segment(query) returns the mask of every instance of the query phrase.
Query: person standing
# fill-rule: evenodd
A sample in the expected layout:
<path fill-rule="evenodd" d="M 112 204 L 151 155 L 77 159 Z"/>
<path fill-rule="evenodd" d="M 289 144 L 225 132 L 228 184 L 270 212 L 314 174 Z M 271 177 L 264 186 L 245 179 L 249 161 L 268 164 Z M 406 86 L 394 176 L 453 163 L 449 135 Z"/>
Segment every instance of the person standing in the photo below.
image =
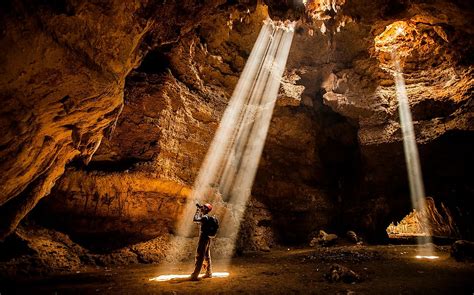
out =
<path fill-rule="evenodd" d="M 205 205 L 196 204 L 197 208 L 196 212 L 193 219 L 194 222 L 200 224 L 200 233 L 199 240 L 196 252 L 195 263 L 195 267 L 193 272 L 190 277 L 191 280 L 197 280 L 203 265 L 205 270 L 205 274 L 202 278 L 211 278 L 212 276 L 211 257 L 210 252 L 211 238 L 215 236 L 218 228 L 218 219 L 214 216 L 209 216 L 208 214 L 212 209 L 212 205 L 208 203 L 204 204 Z"/>

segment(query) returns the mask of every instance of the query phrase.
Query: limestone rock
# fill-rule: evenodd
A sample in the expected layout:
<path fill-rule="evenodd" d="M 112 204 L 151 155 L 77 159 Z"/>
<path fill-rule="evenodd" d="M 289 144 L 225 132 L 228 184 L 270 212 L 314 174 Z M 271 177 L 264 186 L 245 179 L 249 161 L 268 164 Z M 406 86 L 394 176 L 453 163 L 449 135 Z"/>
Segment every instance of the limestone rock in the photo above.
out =
<path fill-rule="evenodd" d="M 39 275 L 54 272 L 65 272 L 82 270 L 84 257 L 88 255 L 88 251 L 75 243 L 65 234 L 55 231 L 42 228 L 28 227 L 19 227 L 13 235 L 9 236 L 4 242 L 0 242 L 0 247 L 2 250 L 2 262 L 0 265 L 0 277 L 9 276 L 13 277 L 26 274 L 33 275 Z"/>
<path fill-rule="evenodd" d="M 237 241 L 236 250 L 237 252 L 254 251 L 263 251 L 268 252 L 271 248 L 277 244 L 276 237 L 273 228 L 273 217 L 271 212 L 268 207 L 254 198 L 251 197 L 244 216 L 242 224 L 240 227 L 240 236 Z"/>
<path fill-rule="evenodd" d="M 149 28 L 146 21 L 142 20 L 139 12 L 141 5 L 120 5 L 119 1 L 108 1 L 109 15 L 101 14 L 102 7 L 98 4 L 78 5 L 71 4 L 72 15 L 56 14 L 47 8 L 28 8 L 14 5 L 17 14 L 28 14 L 29 9 L 38 9 L 38 20 L 27 16 L 21 20 L 8 16 L 3 20 L 4 30 L 0 45 L 5 55 L 1 62 L 0 85 L 3 105 L 0 125 L 6 132 L 2 138 L 1 163 L 2 178 L 0 198 L 0 205 L 4 205 L 2 217 L 7 216 L 1 223 L 0 239 L 13 230 L 18 223 L 51 188 L 62 173 L 67 162 L 79 155 L 88 162 L 99 145 L 104 135 L 110 132 L 122 108 L 124 78 L 140 58 L 139 43 Z M 24 191 L 25 196 L 16 197 Z"/>
<path fill-rule="evenodd" d="M 276 103 L 277 106 L 299 106 L 302 100 L 301 96 L 304 91 L 305 87 L 302 85 L 298 85 L 296 84 L 300 77 L 296 73 L 292 73 L 284 76 L 281 82 L 280 91 Z"/>
<path fill-rule="evenodd" d="M 130 244 L 124 247 L 113 249 L 99 249 L 99 251 L 84 248 L 73 241 L 65 234 L 54 230 L 33 226 L 20 226 L 15 233 L 9 236 L 4 242 L 0 242 L 0 260 L 0 278 L 16 278 L 20 276 L 43 275 L 62 273 L 86 271 L 88 267 L 104 267 L 105 271 L 111 267 L 142 263 L 153 263 L 172 262 L 167 255 L 170 249 L 179 247 L 183 251 L 175 258 L 180 261 L 184 260 L 188 261 L 194 257 L 198 241 L 198 237 L 190 238 L 178 237 L 168 234 L 164 234 L 157 238 L 142 242 Z M 212 256 L 216 258 L 223 257 L 230 257 L 234 248 L 229 238 L 213 238 L 212 243 Z"/>
<path fill-rule="evenodd" d="M 172 231 L 177 218 L 182 218 L 183 205 L 190 193 L 190 187 L 182 183 L 166 180 L 161 180 L 155 175 L 142 172 L 114 173 L 71 171 L 56 189 L 52 197 L 40 208 L 38 213 L 41 217 L 44 223 L 54 225 L 59 219 L 63 230 L 78 235 L 86 235 L 96 233 L 109 233 L 113 232 L 124 235 L 139 236 L 141 240 L 149 239 Z M 48 218 L 48 214 L 54 214 L 55 218 Z"/>
<path fill-rule="evenodd" d="M 357 235 L 354 231 L 349 231 L 346 233 L 346 237 L 353 243 L 358 244 L 362 244 L 363 240 L 362 238 Z"/>
<path fill-rule="evenodd" d="M 329 234 L 324 231 L 325 230 L 320 230 L 318 235 L 311 239 L 310 244 L 311 247 L 314 247 L 316 245 L 329 246 L 333 245 L 337 243 L 338 237 L 336 234 Z"/>
<path fill-rule="evenodd" d="M 175 4 L 156 4 L 145 1 L 138 1 L 131 3 L 111 0 L 98 3 L 78 1 L 65 1 L 64 5 L 35 2 L 28 6 L 19 1 L 6 6 L 11 10 L 2 10 L 2 34 L 0 45 L 4 54 L 0 62 L 0 86 L 3 105 L 0 116 L 0 126 L 5 132 L 1 140 L 0 161 L 1 179 L 0 204 L 1 208 L 0 239 L 11 233 L 21 220 L 51 189 L 69 161 L 78 156 L 88 163 L 104 137 L 110 135 L 123 106 L 123 91 L 126 77 L 133 68 L 138 66 L 148 45 L 144 41 L 146 33 L 158 44 L 174 40 L 179 29 L 192 27 L 202 19 L 193 14 L 183 15 L 176 13 L 189 9 L 198 12 L 211 11 L 221 3 L 209 0 L 205 4 L 190 2 Z M 156 22 L 154 18 L 168 20 Z"/>
<path fill-rule="evenodd" d="M 409 236 L 428 235 L 446 237 L 458 237 L 459 233 L 451 212 L 447 209 L 443 203 L 440 204 L 441 212 L 437 209 L 434 199 L 429 196 L 426 200 L 426 208 L 420 212 L 415 209 L 409 214 L 402 219 L 399 223 L 395 224 L 391 223 L 387 229 L 388 237 Z"/>
<path fill-rule="evenodd" d="M 331 282 L 339 282 L 341 281 L 348 284 L 353 283 L 359 282 L 361 279 L 360 275 L 348 268 L 339 264 L 332 264 L 329 270 L 329 273 L 325 274 L 326 279 Z"/>

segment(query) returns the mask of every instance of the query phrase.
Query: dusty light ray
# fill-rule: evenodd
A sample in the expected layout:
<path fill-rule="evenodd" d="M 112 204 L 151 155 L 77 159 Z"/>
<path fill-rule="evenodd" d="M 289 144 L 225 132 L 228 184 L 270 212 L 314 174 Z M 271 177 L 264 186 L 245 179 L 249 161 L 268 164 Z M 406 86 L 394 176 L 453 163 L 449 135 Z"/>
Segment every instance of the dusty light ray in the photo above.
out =
<path fill-rule="evenodd" d="M 396 88 L 396 92 L 399 105 L 400 123 L 403 136 L 403 143 L 406 163 L 409 181 L 411 200 L 414 209 L 421 213 L 422 223 L 427 226 L 427 230 L 428 232 L 426 237 L 417 237 L 418 245 L 418 250 L 424 254 L 421 256 L 433 256 L 434 249 L 431 243 L 431 229 L 427 217 L 424 213 L 426 207 L 425 196 L 422 174 L 412 118 L 405 84 L 405 80 L 402 73 L 402 68 L 398 57 L 392 54 L 392 57 L 395 61 L 395 71 L 393 72 Z M 428 242 L 427 246 L 421 247 L 422 241 Z"/>
<path fill-rule="evenodd" d="M 184 206 L 182 215 L 186 218 L 193 215 L 195 208 L 194 203 L 201 200 L 209 185 L 214 183 L 222 161 L 231 149 L 232 144 L 230 140 L 230 135 L 233 134 L 236 127 L 235 122 L 242 112 L 243 108 L 251 90 L 251 85 L 257 77 L 259 68 L 256 66 L 263 62 L 265 50 L 269 42 L 269 35 L 272 29 L 268 26 L 263 26 L 260 32 L 253 49 L 249 57 L 231 98 L 222 118 L 220 124 L 204 160 L 194 185 L 191 195 Z M 163 268 L 167 268 L 182 259 L 185 245 L 183 245 L 179 237 L 187 237 L 191 236 L 193 229 L 193 225 L 192 220 L 185 219 L 178 222 L 176 226 L 176 235 L 170 242 L 171 247 L 167 250 L 166 261 L 162 265 Z"/>
<path fill-rule="evenodd" d="M 224 171 L 220 180 L 221 185 L 220 188 L 220 192 L 227 197 L 232 183 L 232 178 L 235 174 L 238 168 L 238 162 L 241 156 L 242 149 L 240 146 L 242 139 L 242 134 L 248 132 L 248 123 L 251 119 L 252 113 L 250 109 L 256 104 L 256 100 L 261 96 L 261 90 L 263 89 L 266 73 L 263 72 L 266 59 L 262 58 L 258 67 L 257 75 L 253 85 L 249 89 L 249 95 L 245 105 L 243 107 L 239 120 L 236 125 L 235 132 L 232 137 L 233 143 L 236 147 L 232 149 L 224 164 Z M 273 32 L 268 39 L 268 43 L 266 47 L 264 56 L 267 56 L 271 50 L 272 46 L 274 46 L 274 42 L 270 42 L 274 36 L 275 32 Z"/>
<path fill-rule="evenodd" d="M 195 182 L 191 197 L 192 202 L 187 202 L 185 209 L 184 216 L 191 216 L 194 212 L 195 208 L 192 201 L 196 201 L 200 200 L 207 189 L 207 187 L 215 178 L 220 165 L 227 151 L 230 150 L 231 143 L 228 138 L 232 134 L 235 127 L 233 124 L 240 115 L 243 106 L 250 90 L 250 85 L 256 77 L 258 69 L 255 65 L 261 62 L 264 56 L 264 50 L 268 41 L 268 34 L 270 34 L 270 28 L 263 26 L 252 51 L 241 75 L 245 79 L 239 79 L 228 106 L 225 111 L 218 129 L 199 172 L 198 176 Z M 180 222 L 178 225 L 178 232 L 180 235 L 189 236 L 192 230 L 192 223 L 186 222 Z"/>
<path fill-rule="evenodd" d="M 262 64 L 259 77 L 251 95 L 251 99 L 245 107 L 245 115 L 239 127 L 239 132 L 237 133 L 233 157 L 228 159 L 226 167 L 233 168 L 233 173 L 228 173 L 225 179 L 221 180 L 224 187 L 223 193 L 225 194 L 232 191 L 232 188 L 236 186 L 236 175 L 239 171 L 240 167 L 242 167 L 244 154 L 247 150 L 247 143 L 258 115 L 261 102 L 265 96 L 265 91 L 270 74 L 269 65 L 274 62 L 274 57 L 278 47 L 282 34 L 281 32 L 275 31 L 272 37 L 271 47 L 269 49 L 267 53 L 267 57 Z M 231 204 L 234 194 L 230 192 Z"/>
<path fill-rule="evenodd" d="M 266 48 L 269 42 L 267 37 L 270 32 L 269 28 L 263 27 L 254 48 L 242 74 L 244 78 L 239 81 L 223 117 L 210 148 L 206 156 L 206 159 L 202 166 L 193 190 L 192 199 L 198 199 L 202 198 L 208 186 L 214 183 L 216 178 L 218 177 L 217 172 L 227 151 L 231 153 L 232 140 L 232 136 L 239 125 L 235 123 L 243 116 L 243 108 L 249 97 L 253 82 L 258 78 L 258 69 L 257 65 L 261 63 L 264 57 Z M 194 207 L 191 205 L 191 211 L 194 211 Z"/>
<path fill-rule="evenodd" d="M 284 57 L 280 56 L 280 59 L 276 58 L 267 64 L 269 70 L 269 74 L 265 90 L 262 95 L 261 108 L 254 119 L 251 129 L 252 132 L 247 135 L 246 142 L 246 147 L 242 150 L 246 153 L 242 155 L 241 167 L 236 176 L 236 183 L 242 184 L 238 186 L 233 186 L 232 201 L 236 203 L 244 196 L 241 195 L 247 193 L 241 189 L 244 188 L 250 188 L 253 180 L 266 136 L 275 101 L 273 98 L 277 96 L 281 75 L 283 71 L 279 71 L 280 67 L 276 66 L 275 60 L 282 62 Z M 286 64 L 286 59 L 284 61 Z"/>
<path fill-rule="evenodd" d="M 271 84 L 267 86 L 267 90 L 263 95 L 264 100 L 262 104 L 264 106 L 257 119 L 254 128 L 255 132 L 252 133 L 249 142 L 252 145 L 246 149 L 246 153 L 242 160 L 242 164 L 235 181 L 238 184 L 233 187 L 231 203 L 235 204 L 236 207 L 234 217 L 237 221 L 230 231 L 238 232 L 237 231 L 245 212 L 245 205 L 248 199 L 255 176 L 260 156 L 262 152 L 274 106 L 279 86 L 291 45 L 293 34 L 286 34 L 281 46 L 280 51 L 276 59 L 278 62 L 272 70 L 272 75 L 270 79 Z M 234 247 L 237 236 L 233 234 L 231 243 Z M 231 262 L 229 257 L 226 263 Z"/>
<path fill-rule="evenodd" d="M 192 219 L 195 208 L 194 203 L 202 201 L 216 202 L 216 207 L 226 207 L 229 215 L 224 220 L 230 224 L 223 225 L 218 235 L 230 237 L 232 250 L 235 245 L 235 241 L 250 193 L 268 130 L 283 73 L 292 41 L 294 23 L 287 26 L 267 20 L 263 25 L 258 37 L 223 116 L 200 170 L 190 197 L 184 207 L 184 219 L 177 224 L 178 235 L 189 237 L 195 229 Z M 179 245 L 168 251 L 167 255 L 171 261 L 177 261 L 185 245 Z M 223 216 L 218 216 L 223 221 Z"/>

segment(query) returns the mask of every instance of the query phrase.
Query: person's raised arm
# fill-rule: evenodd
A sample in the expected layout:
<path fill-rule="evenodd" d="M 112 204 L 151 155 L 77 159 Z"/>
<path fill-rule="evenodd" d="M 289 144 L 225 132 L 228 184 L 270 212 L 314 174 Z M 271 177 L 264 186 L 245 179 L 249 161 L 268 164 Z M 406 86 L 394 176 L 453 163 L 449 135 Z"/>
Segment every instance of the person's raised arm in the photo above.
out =
<path fill-rule="evenodd" d="M 200 209 L 198 208 L 197 207 L 193 220 L 196 223 L 198 223 L 202 221 L 202 213 Z"/>

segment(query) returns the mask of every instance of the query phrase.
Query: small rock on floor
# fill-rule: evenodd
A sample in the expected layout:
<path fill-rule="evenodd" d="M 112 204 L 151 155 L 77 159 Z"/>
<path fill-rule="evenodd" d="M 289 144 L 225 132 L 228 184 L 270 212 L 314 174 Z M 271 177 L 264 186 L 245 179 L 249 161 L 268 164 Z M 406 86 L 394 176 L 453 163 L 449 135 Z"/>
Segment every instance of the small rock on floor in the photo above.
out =
<path fill-rule="evenodd" d="M 338 282 L 342 281 L 345 283 L 355 283 L 360 281 L 360 275 L 348 268 L 339 264 L 332 264 L 329 271 L 325 276 L 326 279 L 331 282 Z"/>

